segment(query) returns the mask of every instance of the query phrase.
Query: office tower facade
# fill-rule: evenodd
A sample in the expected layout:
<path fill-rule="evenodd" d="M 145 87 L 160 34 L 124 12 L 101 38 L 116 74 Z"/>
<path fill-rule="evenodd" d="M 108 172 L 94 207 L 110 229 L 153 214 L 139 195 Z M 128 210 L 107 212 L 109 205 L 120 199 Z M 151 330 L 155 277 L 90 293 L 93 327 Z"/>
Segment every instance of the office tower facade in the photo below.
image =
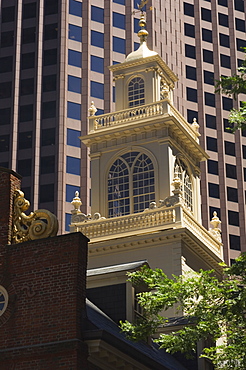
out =
<path fill-rule="evenodd" d="M 93 99 L 98 114 L 114 111 L 114 86 L 108 66 L 124 61 L 126 55 L 138 47 L 139 40 L 137 36 L 139 16 L 136 0 L 90 0 L 86 1 L 64 0 L 1 0 L 0 105 L 0 165 L 14 169 L 23 176 L 22 186 L 26 196 L 35 208 L 46 208 L 57 214 L 60 224 L 60 231 L 69 230 L 71 200 L 78 189 L 83 202 L 82 210 L 87 214 L 90 210 L 90 170 L 87 150 L 77 137 L 86 134 L 88 110 Z M 240 131 L 234 135 L 227 131 L 229 109 L 240 104 L 227 97 L 214 94 L 214 79 L 218 79 L 220 75 L 232 75 L 245 57 L 241 47 L 245 45 L 245 5 L 243 0 L 228 1 L 224 0 L 196 0 L 192 1 L 150 0 L 146 5 L 146 10 L 149 35 L 148 46 L 157 51 L 179 78 L 174 94 L 174 105 L 191 123 L 194 117 L 199 122 L 201 135 L 200 142 L 211 158 L 201 165 L 203 226 L 208 227 L 214 209 L 221 218 L 226 261 L 233 260 L 245 247 L 245 213 L 246 139 Z"/>

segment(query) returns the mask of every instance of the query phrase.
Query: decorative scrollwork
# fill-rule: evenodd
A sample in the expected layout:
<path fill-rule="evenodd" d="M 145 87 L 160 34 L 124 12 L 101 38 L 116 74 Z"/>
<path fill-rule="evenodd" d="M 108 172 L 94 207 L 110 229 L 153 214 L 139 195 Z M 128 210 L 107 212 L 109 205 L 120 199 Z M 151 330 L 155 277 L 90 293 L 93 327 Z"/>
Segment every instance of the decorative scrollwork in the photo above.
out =
<path fill-rule="evenodd" d="M 74 209 L 71 211 L 72 215 L 71 219 L 71 223 L 77 223 L 90 221 L 95 220 L 105 219 L 105 217 L 102 217 L 100 213 L 98 212 L 94 213 L 94 215 L 88 214 L 87 215 L 81 212 L 80 207 L 82 204 L 82 202 L 79 196 L 79 192 L 77 191 L 75 192 L 75 196 L 73 199 L 71 203 L 73 205 Z"/>
<path fill-rule="evenodd" d="M 38 210 L 27 215 L 24 212 L 28 210 L 30 205 L 29 201 L 24 198 L 24 193 L 19 190 L 15 190 L 14 197 L 14 209 L 13 220 L 12 243 L 19 243 L 30 240 L 33 240 L 56 236 L 58 229 L 58 222 L 56 216 L 49 211 L 44 209 Z"/>

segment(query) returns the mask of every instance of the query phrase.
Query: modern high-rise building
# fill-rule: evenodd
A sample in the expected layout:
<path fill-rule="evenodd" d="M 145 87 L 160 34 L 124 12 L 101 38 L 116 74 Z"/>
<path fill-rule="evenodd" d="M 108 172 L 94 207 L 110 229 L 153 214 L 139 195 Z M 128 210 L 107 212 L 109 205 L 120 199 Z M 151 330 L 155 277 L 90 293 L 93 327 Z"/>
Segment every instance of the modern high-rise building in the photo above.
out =
<path fill-rule="evenodd" d="M 0 42 L 0 166 L 8 167 L 23 175 L 22 185 L 26 198 L 30 200 L 34 208 L 46 208 L 57 214 L 60 224 L 60 231 L 69 230 L 72 199 L 76 190 L 80 191 L 83 203 L 82 210 L 90 213 L 90 173 L 88 151 L 77 137 L 87 134 L 88 110 L 93 99 L 99 115 L 114 110 L 114 83 L 108 66 L 125 61 L 125 56 L 138 47 L 139 14 L 136 0 L 51 0 L 0 0 L 1 7 Z M 243 0 L 149 0 L 146 5 L 147 27 L 149 32 L 148 45 L 162 57 L 179 78 L 174 91 L 174 105 L 191 123 L 195 117 L 200 125 L 200 143 L 210 156 L 209 160 L 201 165 L 202 214 L 204 227 L 208 227 L 213 211 L 217 211 L 221 221 L 225 260 L 233 260 L 242 250 L 246 250 L 245 203 L 246 179 L 246 137 L 239 131 L 234 135 L 227 130 L 229 109 L 238 107 L 240 103 L 227 96 L 215 95 L 214 82 L 221 75 L 232 75 L 245 57 L 241 47 L 246 46 L 245 35 L 245 19 L 246 5 Z"/>

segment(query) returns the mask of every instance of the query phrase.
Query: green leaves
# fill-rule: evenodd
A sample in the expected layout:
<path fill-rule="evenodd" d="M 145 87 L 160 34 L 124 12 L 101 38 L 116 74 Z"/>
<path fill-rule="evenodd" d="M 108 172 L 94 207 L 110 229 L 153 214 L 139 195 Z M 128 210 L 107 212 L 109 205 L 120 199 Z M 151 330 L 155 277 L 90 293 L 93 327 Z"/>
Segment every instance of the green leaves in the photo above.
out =
<path fill-rule="evenodd" d="M 213 271 L 202 271 L 189 273 L 183 276 L 174 276 L 171 280 L 159 269 L 153 271 L 145 267 L 139 271 L 129 274 L 130 279 L 134 284 L 145 283 L 149 291 L 138 294 L 138 301 L 144 310 L 144 317 L 140 317 L 134 324 L 128 322 L 121 323 L 121 327 L 133 340 L 146 340 L 151 335 L 161 331 L 162 333 L 156 341 L 170 353 L 183 352 L 189 357 L 196 352 L 197 342 L 201 340 L 209 341 L 212 345 L 205 347 L 202 356 L 211 360 L 216 369 L 227 370 L 246 370 L 246 294 L 245 290 L 246 274 L 246 254 L 242 254 L 233 266 L 224 268 L 225 275 L 224 280 L 220 281 L 215 277 Z M 171 307 L 175 308 L 178 317 L 182 316 L 182 321 L 187 324 L 172 333 L 169 321 L 165 316 L 165 311 Z M 219 345 L 214 344 L 219 340 Z"/>

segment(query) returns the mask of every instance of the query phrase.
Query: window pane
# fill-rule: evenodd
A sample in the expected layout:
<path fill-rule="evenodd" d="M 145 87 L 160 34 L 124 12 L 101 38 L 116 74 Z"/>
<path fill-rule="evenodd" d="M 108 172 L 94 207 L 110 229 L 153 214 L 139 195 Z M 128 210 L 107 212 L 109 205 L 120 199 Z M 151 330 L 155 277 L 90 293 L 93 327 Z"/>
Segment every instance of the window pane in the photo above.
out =
<path fill-rule="evenodd" d="M 209 30 L 202 28 L 202 40 L 208 42 L 212 43 L 212 32 L 213 31 Z"/>
<path fill-rule="evenodd" d="M 104 73 L 104 59 L 93 55 L 91 55 L 91 70 L 94 71 L 101 73 Z"/>
<path fill-rule="evenodd" d="M 34 92 L 34 78 L 29 78 L 31 79 L 27 79 L 21 80 L 20 85 L 20 95 L 26 95 L 33 94 Z"/>
<path fill-rule="evenodd" d="M 239 213 L 234 211 L 230 211 L 229 209 L 228 213 L 228 217 L 229 225 L 238 226 L 239 226 Z"/>
<path fill-rule="evenodd" d="M 237 202 L 238 202 L 238 190 L 236 188 L 228 187 L 227 188 L 227 197 L 228 201 Z"/>
<path fill-rule="evenodd" d="M 56 132 L 55 128 L 49 128 L 47 129 L 43 129 L 41 135 L 41 144 L 42 146 L 55 145 L 55 142 Z"/>
<path fill-rule="evenodd" d="M 102 23 L 104 23 L 104 9 L 100 8 L 101 7 L 91 6 L 91 20 Z"/>
<path fill-rule="evenodd" d="M 36 38 L 36 27 L 29 27 L 31 28 L 26 28 L 22 30 L 22 42 L 23 44 L 34 43 Z"/>
<path fill-rule="evenodd" d="M 245 20 L 241 19 L 235 18 L 236 30 L 244 32 L 246 31 L 245 22 Z"/>
<path fill-rule="evenodd" d="M 33 3 L 23 4 L 23 14 L 22 12 L 23 19 L 33 18 L 36 17 L 36 4 L 34 1 Z"/>
<path fill-rule="evenodd" d="M 55 173 L 55 156 L 45 156 L 40 158 L 40 174 L 44 174 Z"/>
<path fill-rule="evenodd" d="M 17 165 L 17 171 L 20 175 L 24 177 L 25 176 L 29 176 L 31 175 L 32 163 L 32 159 L 25 159 L 23 160 L 18 160 Z"/>
<path fill-rule="evenodd" d="M 137 106 L 141 105 L 145 103 L 145 94 L 144 81 L 143 79 L 139 77 L 132 78 L 128 85 L 128 101 L 129 107 Z"/>
<path fill-rule="evenodd" d="M 4 108 L 0 109 L 0 125 L 6 125 L 11 123 L 11 109 L 9 106 L 8 108 Z"/>
<path fill-rule="evenodd" d="M 21 69 L 25 69 L 34 68 L 35 64 L 35 53 L 33 52 L 34 53 L 30 53 L 22 54 L 21 59 Z"/>
<path fill-rule="evenodd" d="M 77 175 L 80 175 L 80 159 L 78 158 L 67 156 L 66 168 L 66 172 L 69 173 Z"/>
<path fill-rule="evenodd" d="M 227 7 L 228 5 L 228 0 L 218 0 L 218 3 L 219 5 Z"/>
<path fill-rule="evenodd" d="M 232 156 L 235 156 L 235 143 L 227 141 L 225 141 L 225 154 Z"/>
<path fill-rule="evenodd" d="M 75 196 L 75 192 L 78 191 L 80 192 L 80 188 L 81 187 L 77 186 L 66 184 L 66 202 L 71 202 Z"/>
<path fill-rule="evenodd" d="M 243 12 L 244 12 L 244 0 L 234 0 L 234 4 L 235 10 L 237 10 Z"/>
<path fill-rule="evenodd" d="M 216 125 L 216 116 L 211 115 L 207 114 L 205 114 L 206 126 L 207 127 L 212 129 L 216 129 L 217 128 Z"/>
<path fill-rule="evenodd" d="M 20 122 L 31 121 L 33 120 L 33 106 L 31 103 L 30 105 L 26 105 L 20 106 L 19 116 L 19 120 Z"/>
<path fill-rule="evenodd" d="M 70 118 L 78 120 L 81 120 L 81 105 L 73 102 L 69 102 L 68 100 L 67 105 L 67 117 Z"/>
<path fill-rule="evenodd" d="M 192 123 L 194 118 L 196 118 L 198 122 L 198 113 L 197 111 L 189 110 L 188 108 L 187 113 L 187 121 L 190 123 Z"/>
<path fill-rule="evenodd" d="M 226 164 L 226 177 L 234 179 L 238 179 L 237 178 L 236 166 L 228 164 Z"/>
<path fill-rule="evenodd" d="M 237 46 L 237 50 L 243 52 L 243 48 L 246 48 L 246 40 L 240 39 L 237 38 L 236 40 Z"/>
<path fill-rule="evenodd" d="M 113 12 L 113 26 L 121 29 L 125 29 L 125 15 L 119 13 Z"/>
<path fill-rule="evenodd" d="M 66 213 L 65 216 L 65 230 L 69 232 L 70 231 L 70 227 L 69 226 L 71 223 L 71 216 L 73 215 Z"/>
<path fill-rule="evenodd" d="M 201 19 L 206 21 L 210 22 L 212 21 L 211 10 L 203 8 L 201 8 Z"/>
<path fill-rule="evenodd" d="M 197 102 L 197 90 L 192 88 L 188 88 L 188 87 L 186 88 L 187 100 L 190 101 Z"/>
<path fill-rule="evenodd" d="M 52 118 L 56 117 L 56 101 L 50 101 L 46 102 L 43 102 L 42 107 L 42 113 L 41 111 L 42 119 L 44 119 Z"/>
<path fill-rule="evenodd" d="M 49 50 L 44 50 L 44 66 L 52 65 L 57 64 L 57 49 L 47 49 Z"/>
<path fill-rule="evenodd" d="M 232 130 L 232 129 L 234 126 L 233 124 L 229 123 L 228 119 L 223 119 L 224 129 L 224 131 L 229 133 L 233 133 Z"/>
<path fill-rule="evenodd" d="M 4 23 L 13 22 L 15 18 L 15 7 L 13 6 L 9 6 L 11 7 L 3 7 L 2 10 L 2 23 Z"/>
<path fill-rule="evenodd" d="M 91 34 L 91 45 L 99 47 L 104 48 L 104 34 L 100 32 L 94 31 L 92 29 Z"/>
<path fill-rule="evenodd" d="M 69 49 L 68 52 L 68 64 L 71 65 L 81 68 L 82 66 L 82 53 L 74 50 Z"/>
<path fill-rule="evenodd" d="M 213 160 L 208 160 L 208 173 L 216 175 L 218 175 L 218 162 Z"/>
<path fill-rule="evenodd" d="M 73 0 L 69 0 L 69 14 L 71 14 L 77 16 L 82 17 L 82 3 L 78 1 Z"/>
<path fill-rule="evenodd" d="M 54 200 L 54 184 L 46 184 L 44 185 L 40 185 L 39 190 L 39 203 L 53 202 Z"/>
<path fill-rule="evenodd" d="M 56 91 L 56 75 L 46 75 L 48 76 L 43 76 L 42 83 L 42 88 L 43 92 L 44 92 Z"/>
<path fill-rule="evenodd" d="M 212 85 L 214 85 L 214 73 L 209 71 L 204 70 L 204 83 Z"/>
<path fill-rule="evenodd" d="M 81 93 L 81 78 L 69 75 L 68 76 L 68 91 L 71 91 L 77 93 Z"/>
<path fill-rule="evenodd" d="M 0 73 L 4 73 L 13 71 L 12 70 L 13 62 L 13 57 L 11 56 L 6 56 L 8 57 L 4 57 L 0 58 Z"/>
<path fill-rule="evenodd" d="M 80 147 L 81 143 L 79 137 L 80 135 L 81 137 L 81 132 L 77 130 L 71 129 L 67 129 L 67 145 L 75 146 L 76 147 Z"/>
<path fill-rule="evenodd" d="M 1 135 L 0 138 L 0 152 L 4 152 L 9 151 L 10 145 L 10 135 Z"/>
<path fill-rule="evenodd" d="M 58 0 L 51 0 L 53 1 L 48 0 L 44 0 L 44 13 L 45 15 L 56 14 L 58 13 Z"/>
<path fill-rule="evenodd" d="M 234 235 L 229 234 L 229 237 L 230 249 L 237 250 L 241 250 L 240 236 Z"/>
<path fill-rule="evenodd" d="M 203 61 L 208 63 L 213 64 L 213 52 L 209 50 L 203 49 Z"/>
<path fill-rule="evenodd" d="M 82 28 L 78 26 L 70 24 L 69 25 L 69 39 L 80 42 L 82 42 Z"/>
<path fill-rule="evenodd" d="M 230 70 L 231 66 L 230 56 L 224 55 L 225 54 L 220 54 L 220 58 L 221 66 L 225 68 L 229 68 Z"/>
<path fill-rule="evenodd" d="M 190 45 L 186 44 L 185 45 L 185 56 L 189 58 L 195 59 L 196 57 L 196 51 L 195 46 Z"/>
<path fill-rule="evenodd" d="M 18 149 L 25 149 L 32 148 L 32 131 L 27 131 L 29 132 L 23 132 L 19 133 L 18 138 Z"/>
<path fill-rule="evenodd" d="M 230 45 L 230 39 L 228 35 L 222 34 L 220 33 L 219 35 L 220 45 L 224 47 L 228 47 L 229 49 Z"/>
<path fill-rule="evenodd" d="M 208 150 L 212 151 L 217 152 L 217 139 L 215 138 L 210 137 L 206 137 L 207 145 L 207 150 Z"/>
<path fill-rule="evenodd" d="M 196 80 L 197 78 L 196 68 L 190 66 L 186 66 L 186 78 L 193 80 Z"/>
<path fill-rule="evenodd" d="M 126 53 L 126 46 L 125 39 L 124 39 L 117 37 L 113 36 L 113 51 L 124 54 Z"/>
<path fill-rule="evenodd" d="M 215 107 L 215 94 L 210 93 L 206 92 L 204 93 L 205 97 L 205 105 Z"/>
<path fill-rule="evenodd" d="M 224 14 L 220 13 L 218 13 L 219 25 L 221 25 L 225 27 L 229 27 L 228 16 Z"/>
<path fill-rule="evenodd" d="M 7 47 L 13 46 L 14 42 L 14 31 L 9 31 L 7 32 L 2 32 L 1 35 L 1 46 L 2 48 Z"/>
<path fill-rule="evenodd" d="M 184 2 L 184 14 L 189 16 L 194 17 L 194 6 L 195 5 L 191 4 Z"/>
<path fill-rule="evenodd" d="M 104 99 L 104 85 L 102 83 L 94 82 L 96 81 L 91 81 L 91 96 L 96 98 L 103 99 Z"/>
<path fill-rule="evenodd" d="M 222 100 L 223 110 L 230 111 L 233 107 L 233 99 L 225 97 L 222 97 Z"/>
<path fill-rule="evenodd" d="M 57 39 L 58 29 L 58 24 L 56 23 L 52 24 L 49 24 L 45 25 L 44 30 L 44 40 L 46 40 Z"/>
<path fill-rule="evenodd" d="M 11 97 L 12 89 L 12 82 L 2 82 L 4 83 L 0 83 L 0 99 L 3 99 Z"/>
<path fill-rule="evenodd" d="M 212 183 L 208 183 L 209 197 L 218 198 L 219 200 L 220 196 L 219 185 L 217 184 Z"/>

